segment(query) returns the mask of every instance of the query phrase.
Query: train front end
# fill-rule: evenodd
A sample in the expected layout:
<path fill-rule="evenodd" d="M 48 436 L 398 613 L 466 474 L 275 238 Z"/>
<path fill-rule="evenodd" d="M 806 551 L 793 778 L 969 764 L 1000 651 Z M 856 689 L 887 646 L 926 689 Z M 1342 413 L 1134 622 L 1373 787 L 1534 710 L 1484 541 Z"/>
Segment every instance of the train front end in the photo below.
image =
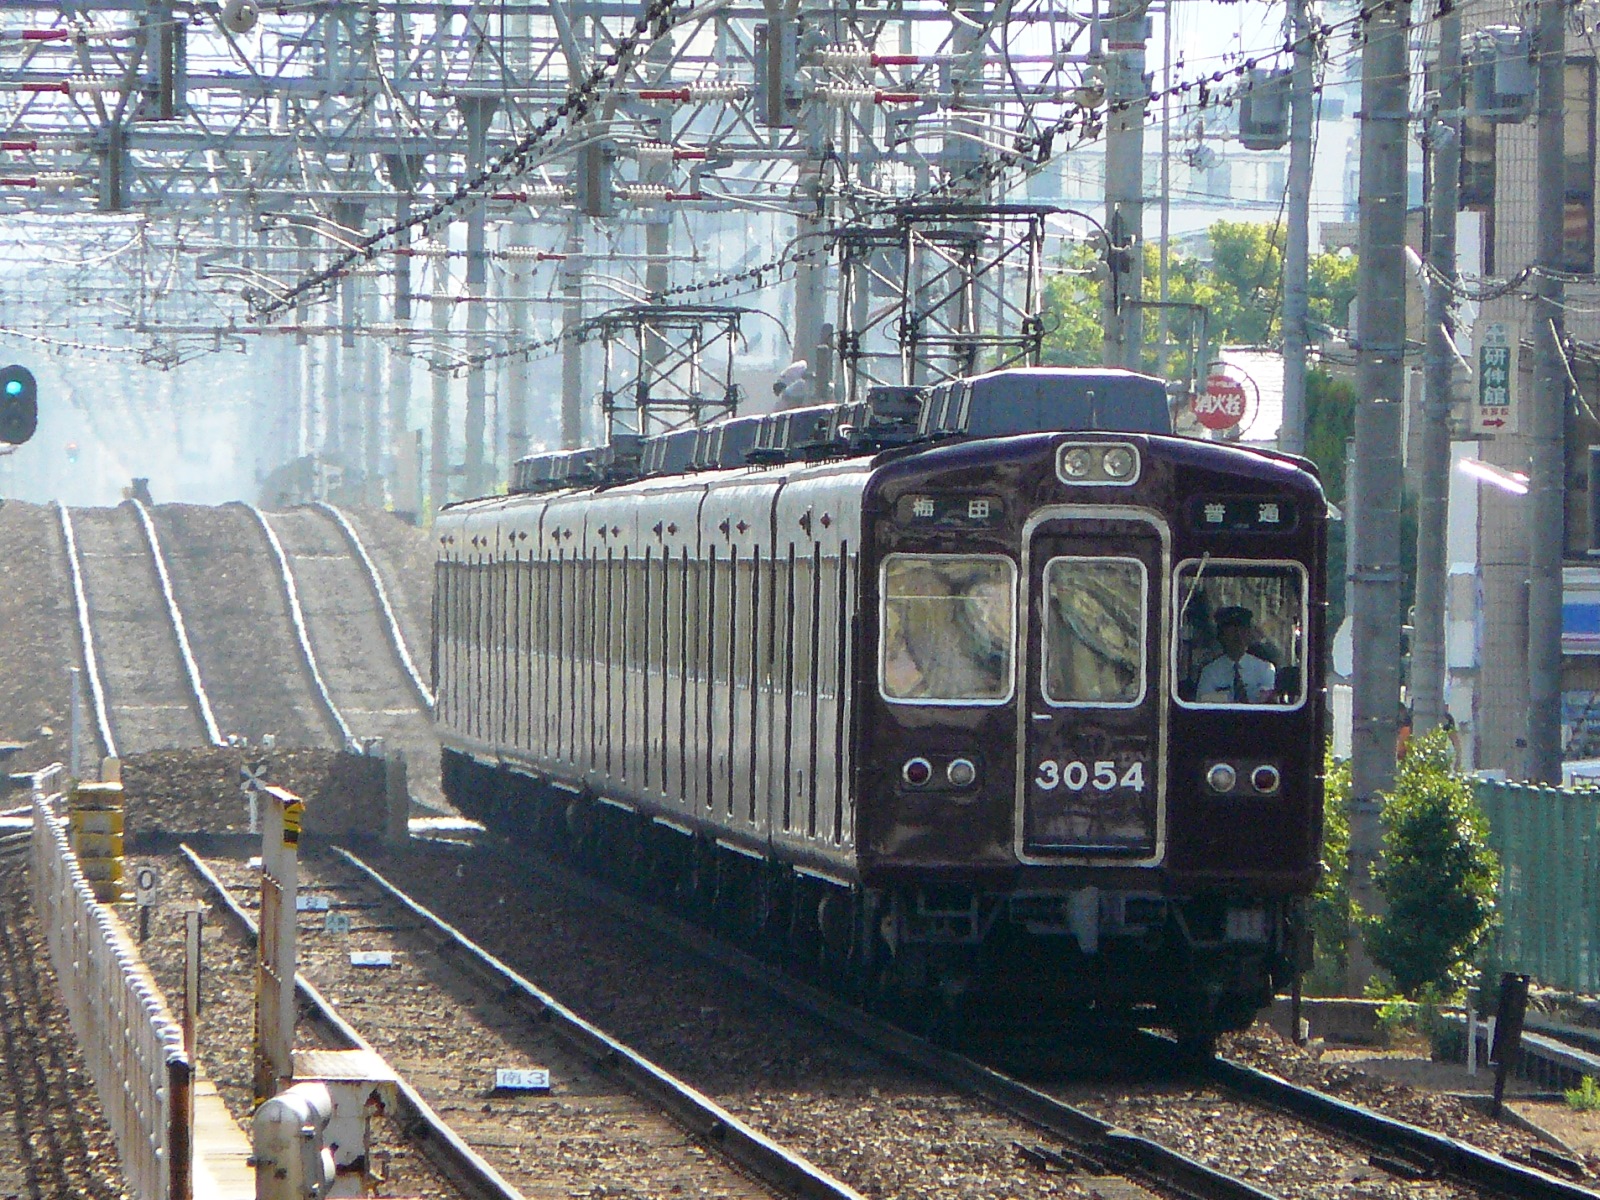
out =
<path fill-rule="evenodd" d="M 870 556 L 860 669 L 859 850 L 863 879 L 879 910 L 881 976 L 909 996 L 931 991 L 1002 1020 L 1055 1010 L 1161 1024 L 1198 1037 L 1245 1025 L 1293 971 L 1304 944 L 1300 906 L 1318 878 L 1321 828 L 1323 495 L 1315 477 L 1294 462 L 1210 443 L 1157 436 L 1089 433 L 1022 436 L 967 442 L 885 463 L 864 498 Z"/>

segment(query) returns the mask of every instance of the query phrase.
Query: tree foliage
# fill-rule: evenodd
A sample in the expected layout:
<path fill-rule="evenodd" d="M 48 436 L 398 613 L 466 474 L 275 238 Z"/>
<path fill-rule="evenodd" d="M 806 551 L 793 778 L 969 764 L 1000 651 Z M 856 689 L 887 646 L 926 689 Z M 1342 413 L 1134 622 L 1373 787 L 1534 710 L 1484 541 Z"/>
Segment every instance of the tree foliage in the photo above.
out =
<path fill-rule="evenodd" d="M 1334 760 L 1330 745 L 1325 758 L 1324 812 L 1322 861 L 1324 865 L 1323 875 L 1308 904 L 1307 922 L 1313 938 L 1314 953 L 1312 966 L 1306 981 L 1307 991 L 1314 995 L 1340 995 L 1345 987 L 1348 960 L 1347 945 L 1352 909 L 1348 886 L 1349 821 L 1348 810 L 1351 797 L 1351 767 L 1349 761 Z"/>
<path fill-rule="evenodd" d="M 1387 901 L 1387 913 L 1364 920 L 1367 945 L 1375 962 L 1391 976 L 1400 994 L 1415 998 L 1427 991 L 1452 996 L 1465 984 L 1474 958 L 1494 928 L 1499 864 L 1489 845 L 1488 821 L 1477 805 L 1468 779 L 1455 770 L 1451 744 L 1445 731 L 1435 730 L 1413 741 L 1401 764 L 1393 794 L 1386 799 L 1382 818 L 1385 835 L 1383 862 L 1373 878 Z"/>

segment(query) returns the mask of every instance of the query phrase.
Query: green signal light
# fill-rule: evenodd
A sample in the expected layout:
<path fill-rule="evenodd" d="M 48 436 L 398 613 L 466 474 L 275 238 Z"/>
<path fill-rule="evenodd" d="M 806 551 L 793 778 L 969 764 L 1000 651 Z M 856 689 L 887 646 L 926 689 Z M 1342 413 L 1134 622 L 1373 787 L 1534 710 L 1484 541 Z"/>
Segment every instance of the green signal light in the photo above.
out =
<path fill-rule="evenodd" d="M 23 390 L 23 386 L 20 380 L 8 380 L 5 385 L 5 391 L 8 396 L 17 396 L 21 394 Z"/>

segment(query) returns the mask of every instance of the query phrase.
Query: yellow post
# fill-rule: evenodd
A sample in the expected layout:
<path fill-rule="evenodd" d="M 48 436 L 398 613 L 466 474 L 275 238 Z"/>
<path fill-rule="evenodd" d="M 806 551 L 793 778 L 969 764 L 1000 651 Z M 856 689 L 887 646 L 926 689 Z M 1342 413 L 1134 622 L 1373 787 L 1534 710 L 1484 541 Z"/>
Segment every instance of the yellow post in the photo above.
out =
<path fill-rule="evenodd" d="M 256 1002 L 256 1020 L 253 1083 L 257 1104 L 276 1094 L 293 1079 L 292 1047 L 294 1038 L 296 953 L 295 936 L 298 845 L 305 807 L 302 800 L 282 788 L 267 786 L 260 790 L 263 832 Z"/>

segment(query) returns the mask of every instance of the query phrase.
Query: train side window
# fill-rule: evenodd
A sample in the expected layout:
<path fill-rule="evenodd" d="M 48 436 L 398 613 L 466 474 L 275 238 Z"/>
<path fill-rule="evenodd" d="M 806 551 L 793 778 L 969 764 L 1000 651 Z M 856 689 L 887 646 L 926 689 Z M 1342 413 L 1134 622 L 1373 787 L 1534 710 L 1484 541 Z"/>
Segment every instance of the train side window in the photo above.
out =
<path fill-rule="evenodd" d="M 756 575 L 759 551 L 753 551 L 749 557 L 739 557 L 736 562 L 735 602 L 737 606 L 734 618 L 738 633 L 731 648 L 734 658 L 734 679 L 739 689 L 749 689 L 753 683 L 753 660 L 757 642 L 756 622 L 757 606 Z"/>
<path fill-rule="evenodd" d="M 1180 705 L 1210 708 L 1259 706 L 1296 707 L 1305 701 L 1307 575 L 1299 563 L 1207 559 L 1182 563 L 1174 577 L 1178 618 L 1174 632 L 1174 676 Z"/>
<path fill-rule="evenodd" d="M 1043 695 L 1050 704 L 1135 707 L 1144 699 L 1146 680 L 1147 579 L 1144 564 L 1135 559 L 1075 556 L 1052 558 L 1044 567 Z"/>
<path fill-rule="evenodd" d="M 793 624 L 793 670 L 790 685 L 794 691 L 809 695 L 812 689 L 812 676 L 814 664 L 813 630 L 815 617 L 813 580 L 814 564 L 812 558 L 797 553 L 793 566 L 794 619 Z"/>
<path fill-rule="evenodd" d="M 839 586 L 840 560 L 835 556 L 820 558 L 819 569 L 818 591 L 823 600 L 818 609 L 817 693 L 822 699 L 837 698 L 839 687 L 839 674 L 837 668 L 838 632 L 837 607 L 841 602 Z"/>
<path fill-rule="evenodd" d="M 882 565 L 879 682 L 882 695 L 891 702 L 946 704 L 1002 704 L 1011 698 L 1014 679 L 1013 652 L 1016 599 L 1016 567 L 1008 557 L 988 555 L 923 555 L 891 554 Z"/>

